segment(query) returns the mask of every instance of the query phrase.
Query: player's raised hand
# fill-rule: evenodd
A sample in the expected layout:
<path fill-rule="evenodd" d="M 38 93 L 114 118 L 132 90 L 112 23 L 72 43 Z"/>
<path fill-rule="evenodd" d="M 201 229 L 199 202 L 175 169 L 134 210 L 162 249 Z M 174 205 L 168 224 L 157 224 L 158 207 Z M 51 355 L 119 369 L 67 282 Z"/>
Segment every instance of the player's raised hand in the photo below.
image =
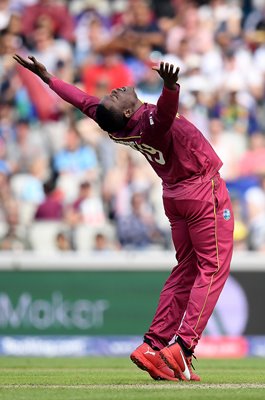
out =
<path fill-rule="evenodd" d="M 38 61 L 37 61 L 35 57 L 31 56 L 28 57 L 29 61 L 26 59 L 17 54 L 16 53 L 13 57 L 20 65 L 29 70 L 40 77 L 44 82 L 48 83 L 51 76 L 51 74 L 49 73 L 44 65 Z"/>
<path fill-rule="evenodd" d="M 162 61 L 159 66 L 155 66 L 151 68 L 156 71 L 160 75 L 164 82 L 164 84 L 167 88 L 172 90 L 176 89 L 176 84 L 178 80 L 179 68 L 180 67 L 175 67 L 173 64 L 165 63 Z"/>

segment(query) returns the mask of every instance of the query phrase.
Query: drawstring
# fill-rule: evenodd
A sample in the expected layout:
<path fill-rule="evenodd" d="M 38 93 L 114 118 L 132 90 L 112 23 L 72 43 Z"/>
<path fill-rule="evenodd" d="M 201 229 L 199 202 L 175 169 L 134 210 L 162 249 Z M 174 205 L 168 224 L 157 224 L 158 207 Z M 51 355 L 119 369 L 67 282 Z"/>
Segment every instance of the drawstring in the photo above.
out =
<path fill-rule="evenodd" d="M 197 357 L 193 354 L 192 353 L 192 357 L 197 361 Z M 191 360 L 191 365 L 193 369 L 194 371 L 195 369 L 195 368 Z"/>
<path fill-rule="evenodd" d="M 197 358 L 193 353 L 192 355 L 189 359 L 189 363 L 190 365 L 193 369 L 194 371 L 195 369 L 195 368 L 192 362 L 192 356 L 197 362 Z"/>

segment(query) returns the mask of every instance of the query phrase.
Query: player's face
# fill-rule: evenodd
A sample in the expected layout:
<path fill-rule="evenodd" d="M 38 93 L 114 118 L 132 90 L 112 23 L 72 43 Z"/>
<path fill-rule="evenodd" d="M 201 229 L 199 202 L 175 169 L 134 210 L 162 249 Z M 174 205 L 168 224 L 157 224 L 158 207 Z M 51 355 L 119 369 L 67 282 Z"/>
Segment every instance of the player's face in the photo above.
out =
<path fill-rule="evenodd" d="M 124 113 L 125 110 L 134 108 L 138 100 L 136 93 L 133 87 L 127 86 L 119 88 L 118 88 L 111 91 L 112 92 L 108 95 L 104 96 L 101 102 L 107 109 L 114 109 L 120 112 Z"/>

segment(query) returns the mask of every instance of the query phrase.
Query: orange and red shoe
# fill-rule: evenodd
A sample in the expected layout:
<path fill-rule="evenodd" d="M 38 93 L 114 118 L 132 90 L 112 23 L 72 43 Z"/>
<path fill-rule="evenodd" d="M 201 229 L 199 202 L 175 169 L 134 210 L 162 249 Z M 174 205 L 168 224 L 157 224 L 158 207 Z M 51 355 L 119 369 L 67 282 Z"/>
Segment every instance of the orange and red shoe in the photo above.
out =
<path fill-rule="evenodd" d="M 179 343 L 175 343 L 171 345 L 162 349 L 159 354 L 168 367 L 174 371 L 175 377 L 180 380 L 189 381 L 200 381 L 200 377 L 192 371 L 192 356 L 186 356 L 182 348 Z"/>
<path fill-rule="evenodd" d="M 160 356 L 159 351 L 153 350 L 147 343 L 143 343 L 133 351 L 133 352 L 130 356 L 131 360 L 141 369 L 147 371 L 151 377 L 155 380 L 162 380 L 179 381 L 174 375 L 173 370 L 168 367 L 165 363 Z"/>

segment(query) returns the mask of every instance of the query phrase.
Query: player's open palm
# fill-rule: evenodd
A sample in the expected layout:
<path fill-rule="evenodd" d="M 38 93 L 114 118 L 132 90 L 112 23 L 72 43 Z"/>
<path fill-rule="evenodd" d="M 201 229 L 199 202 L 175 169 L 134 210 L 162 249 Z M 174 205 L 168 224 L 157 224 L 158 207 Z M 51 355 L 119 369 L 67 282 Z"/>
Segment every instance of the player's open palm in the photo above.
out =
<path fill-rule="evenodd" d="M 153 67 L 152 69 L 158 72 L 159 76 L 160 75 L 164 82 L 164 84 L 167 88 L 171 89 L 175 89 L 177 81 L 178 81 L 179 67 L 176 68 L 173 64 L 172 64 L 161 62 L 159 66 L 160 67 Z"/>
<path fill-rule="evenodd" d="M 17 54 L 16 53 L 13 57 L 20 65 L 29 70 L 40 77 L 42 80 L 46 82 L 50 75 L 47 71 L 46 67 L 43 64 L 36 60 L 37 59 L 33 56 L 29 56 L 28 59 L 32 61 L 29 61 L 26 59 Z"/>

